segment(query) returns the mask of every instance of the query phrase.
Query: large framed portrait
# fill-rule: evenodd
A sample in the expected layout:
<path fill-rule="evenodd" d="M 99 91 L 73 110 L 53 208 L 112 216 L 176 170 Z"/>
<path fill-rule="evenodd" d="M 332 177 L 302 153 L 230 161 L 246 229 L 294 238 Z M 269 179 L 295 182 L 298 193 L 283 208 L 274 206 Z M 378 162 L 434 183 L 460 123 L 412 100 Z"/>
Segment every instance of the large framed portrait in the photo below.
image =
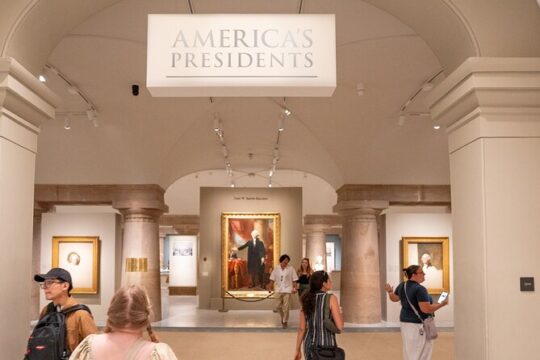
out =
<path fill-rule="evenodd" d="M 267 286 L 271 272 L 278 263 L 280 254 L 280 213 L 238 213 L 222 213 L 221 224 L 222 260 L 222 297 L 259 298 L 268 296 Z"/>
<path fill-rule="evenodd" d="M 73 289 L 70 293 L 81 294 L 97 294 L 99 289 L 99 237 L 66 237 L 54 236 L 52 244 L 52 267 L 58 267 L 63 268 L 70 272 L 73 284 Z"/>
<path fill-rule="evenodd" d="M 420 265 L 425 274 L 425 281 L 421 284 L 428 289 L 429 294 L 439 294 L 443 291 L 449 291 L 450 282 L 449 281 L 449 241 L 448 237 L 402 237 L 402 256 L 404 268 L 413 265 Z"/>

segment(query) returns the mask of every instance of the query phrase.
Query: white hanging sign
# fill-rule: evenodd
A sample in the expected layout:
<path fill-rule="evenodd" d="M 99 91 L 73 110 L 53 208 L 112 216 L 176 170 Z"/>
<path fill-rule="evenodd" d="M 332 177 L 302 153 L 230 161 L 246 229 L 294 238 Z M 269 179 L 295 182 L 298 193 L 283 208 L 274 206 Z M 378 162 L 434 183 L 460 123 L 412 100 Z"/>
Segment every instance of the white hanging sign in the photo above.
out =
<path fill-rule="evenodd" d="M 336 80 L 335 16 L 331 14 L 318 15 L 304 14 L 263 14 L 157 15 L 148 16 L 147 81 L 147 86 L 152 95 L 157 97 L 258 96 L 292 97 L 321 96 L 331 96 L 335 90 Z"/>

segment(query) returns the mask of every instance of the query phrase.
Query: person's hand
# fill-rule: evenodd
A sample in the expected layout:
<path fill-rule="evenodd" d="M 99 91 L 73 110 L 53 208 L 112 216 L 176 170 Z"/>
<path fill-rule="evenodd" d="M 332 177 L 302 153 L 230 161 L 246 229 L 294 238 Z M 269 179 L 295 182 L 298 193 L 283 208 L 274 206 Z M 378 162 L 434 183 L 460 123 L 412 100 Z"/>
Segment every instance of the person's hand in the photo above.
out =
<path fill-rule="evenodd" d="M 387 284 L 386 282 L 385 287 L 386 292 L 391 293 L 393 293 L 393 288 L 388 282 Z"/>
<path fill-rule="evenodd" d="M 449 302 L 447 297 L 442 303 L 441 301 L 441 305 L 444 306 L 448 305 Z"/>
<path fill-rule="evenodd" d="M 293 294 L 297 292 L 297 289 L 294 287 L 293 286 L 292 292 Z"/>

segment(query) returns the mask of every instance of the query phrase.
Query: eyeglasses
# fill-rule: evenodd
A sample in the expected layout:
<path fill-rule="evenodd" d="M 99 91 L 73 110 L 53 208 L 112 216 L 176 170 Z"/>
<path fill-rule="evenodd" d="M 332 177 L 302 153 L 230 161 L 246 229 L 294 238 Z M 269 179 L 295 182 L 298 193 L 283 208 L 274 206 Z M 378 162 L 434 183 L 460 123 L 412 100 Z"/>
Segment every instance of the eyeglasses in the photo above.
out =
<path fill-rule="evenodd" d="M 49 288 L 51 285 L 56 284 L 62 283 L 62 281 L 59 281 L 47 280 L 40 284 L 40 287 L 43 289 Z"/>

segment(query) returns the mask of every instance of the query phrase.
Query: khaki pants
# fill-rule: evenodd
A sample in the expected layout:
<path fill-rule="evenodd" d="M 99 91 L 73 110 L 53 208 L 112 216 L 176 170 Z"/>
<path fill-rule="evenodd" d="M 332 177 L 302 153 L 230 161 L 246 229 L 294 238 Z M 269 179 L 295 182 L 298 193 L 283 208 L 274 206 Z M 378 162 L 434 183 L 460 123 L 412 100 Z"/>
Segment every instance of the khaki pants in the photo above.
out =
<path fill-rule="evenodd" d="M 277 307 L 276 308 L 281 317 L 281 322 L 284 323 L 288 322 L 289 316 L 289 312 L 291 300 L 291 293 L 278 293 L 277 303 Z"/>

